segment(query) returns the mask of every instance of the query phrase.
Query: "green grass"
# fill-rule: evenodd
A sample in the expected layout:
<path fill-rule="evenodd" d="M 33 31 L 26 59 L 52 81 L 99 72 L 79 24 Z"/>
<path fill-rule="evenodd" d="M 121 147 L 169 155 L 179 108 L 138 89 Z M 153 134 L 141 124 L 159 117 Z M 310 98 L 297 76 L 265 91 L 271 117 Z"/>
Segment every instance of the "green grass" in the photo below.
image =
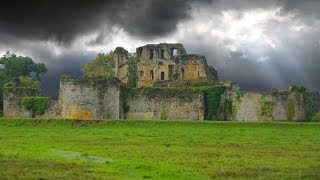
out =
<path fill-rule="evenodd" d="M 228 122 L 187 122 L 165 121 L 89 121 L 0 119 L 0 177 L 5 179 L 38 178 L 93 178 L 140 179 L 144 178 L 159 179 L 212 179 L 217 178 L 268 179 L 290 178 L 320 179 L 320 123 L 250 123 Z"/>

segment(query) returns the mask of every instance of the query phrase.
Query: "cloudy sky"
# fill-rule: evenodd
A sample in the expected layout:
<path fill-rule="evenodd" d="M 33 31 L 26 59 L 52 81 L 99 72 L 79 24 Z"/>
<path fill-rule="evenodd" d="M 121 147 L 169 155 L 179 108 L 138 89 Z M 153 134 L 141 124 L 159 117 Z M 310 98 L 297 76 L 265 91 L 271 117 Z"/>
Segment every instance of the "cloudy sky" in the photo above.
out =
<path fill-rule="evenodd" d="M 50 71 L 43 79 L 43 88 L 47 94 L 56 94 L 58 87 L 60 73 L 69 73 L 75 76 L 79 75 L 81 66 L 92 58 L 99 52 L 107 52 L 121 46 L 134 53 L 136 47 L 149 43 L 174 42 L 183 43 L 188 52 L 206 55 L 209 64 L 213 66 L 218 70 L 220 79 L 229 80 L 237 80 L 241 88 L 245 90 L 269 90 L 273 88 L 284 89 L 290 84 L 303 84 L 311 90 L 320 90 L 320 0 L 204 0 L 200 1 L 192 0 L 118 0 L 114 1 L 100 0 L 61 0 L 22 1 L 12 0 L 7 2 L 2 2 L 0 8 L 0 54 L 4 54 L 8 50 L 14 53 L 31 57 L 37 62 L 45 62 Z"/>

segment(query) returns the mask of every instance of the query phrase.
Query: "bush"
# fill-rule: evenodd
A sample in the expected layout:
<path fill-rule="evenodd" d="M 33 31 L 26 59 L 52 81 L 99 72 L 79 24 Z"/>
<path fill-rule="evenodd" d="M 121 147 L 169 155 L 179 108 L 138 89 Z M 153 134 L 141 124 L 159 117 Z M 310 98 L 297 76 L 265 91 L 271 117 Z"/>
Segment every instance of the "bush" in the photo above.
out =
<path fill-rule="evenodd" d="M 47 97 L 25 97 L 22 99 L 22 103 L 27 110 L 31 110 L 32 112 L 32 117 L 34 117 L 36 115 L 43 115 L 48 107 L 49 103 L 49 98 Z"/>
<path fill-rule="evenodd" d="M 301 86 L 297 85 L 291 85 L 289 88 L 289 92 L 298 93 L 305 93 L 306 92 L 306 88 L 305 87 L 300 85 Z"/>

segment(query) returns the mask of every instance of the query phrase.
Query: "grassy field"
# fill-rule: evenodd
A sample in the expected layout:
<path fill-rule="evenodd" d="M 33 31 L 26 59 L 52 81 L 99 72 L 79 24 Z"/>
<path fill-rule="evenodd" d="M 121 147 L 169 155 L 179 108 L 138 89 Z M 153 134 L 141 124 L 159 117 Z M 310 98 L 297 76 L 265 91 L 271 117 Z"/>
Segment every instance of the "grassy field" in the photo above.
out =
<path fill-rule="evenodd" d="M 0 178 L 69 178 L 103 178 L 120 179 L 124 178 L 139 179 L 145 178 L 158 179 L 198 179 L 229 178 L 257 178 L 268 179 L 291 178 L 320 179 L 320 123 L 248 123 L 226 122 L 180 122 L 158 121 L 87 121 L 0 119 Z"/>

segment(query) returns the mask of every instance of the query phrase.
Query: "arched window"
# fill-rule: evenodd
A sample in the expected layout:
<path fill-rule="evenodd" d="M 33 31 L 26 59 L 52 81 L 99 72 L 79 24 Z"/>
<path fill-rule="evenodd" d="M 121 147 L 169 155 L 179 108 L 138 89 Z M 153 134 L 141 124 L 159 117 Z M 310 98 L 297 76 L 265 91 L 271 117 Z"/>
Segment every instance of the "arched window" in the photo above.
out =
<path fill-rule="evenodd" d="M 140 71 L 140 77 L 143 77 L 144 73 L 143 71 Z"/>
<path fill-rule="evenodd" d="M 178 50 L 176 49 L 172 49 L 172 56 L 177 56 L 178 54 Z"/>
<path fill-rule="evenodd" d="M 165 80 L 165 72 L 161 72 L 161 80 Z"/>

